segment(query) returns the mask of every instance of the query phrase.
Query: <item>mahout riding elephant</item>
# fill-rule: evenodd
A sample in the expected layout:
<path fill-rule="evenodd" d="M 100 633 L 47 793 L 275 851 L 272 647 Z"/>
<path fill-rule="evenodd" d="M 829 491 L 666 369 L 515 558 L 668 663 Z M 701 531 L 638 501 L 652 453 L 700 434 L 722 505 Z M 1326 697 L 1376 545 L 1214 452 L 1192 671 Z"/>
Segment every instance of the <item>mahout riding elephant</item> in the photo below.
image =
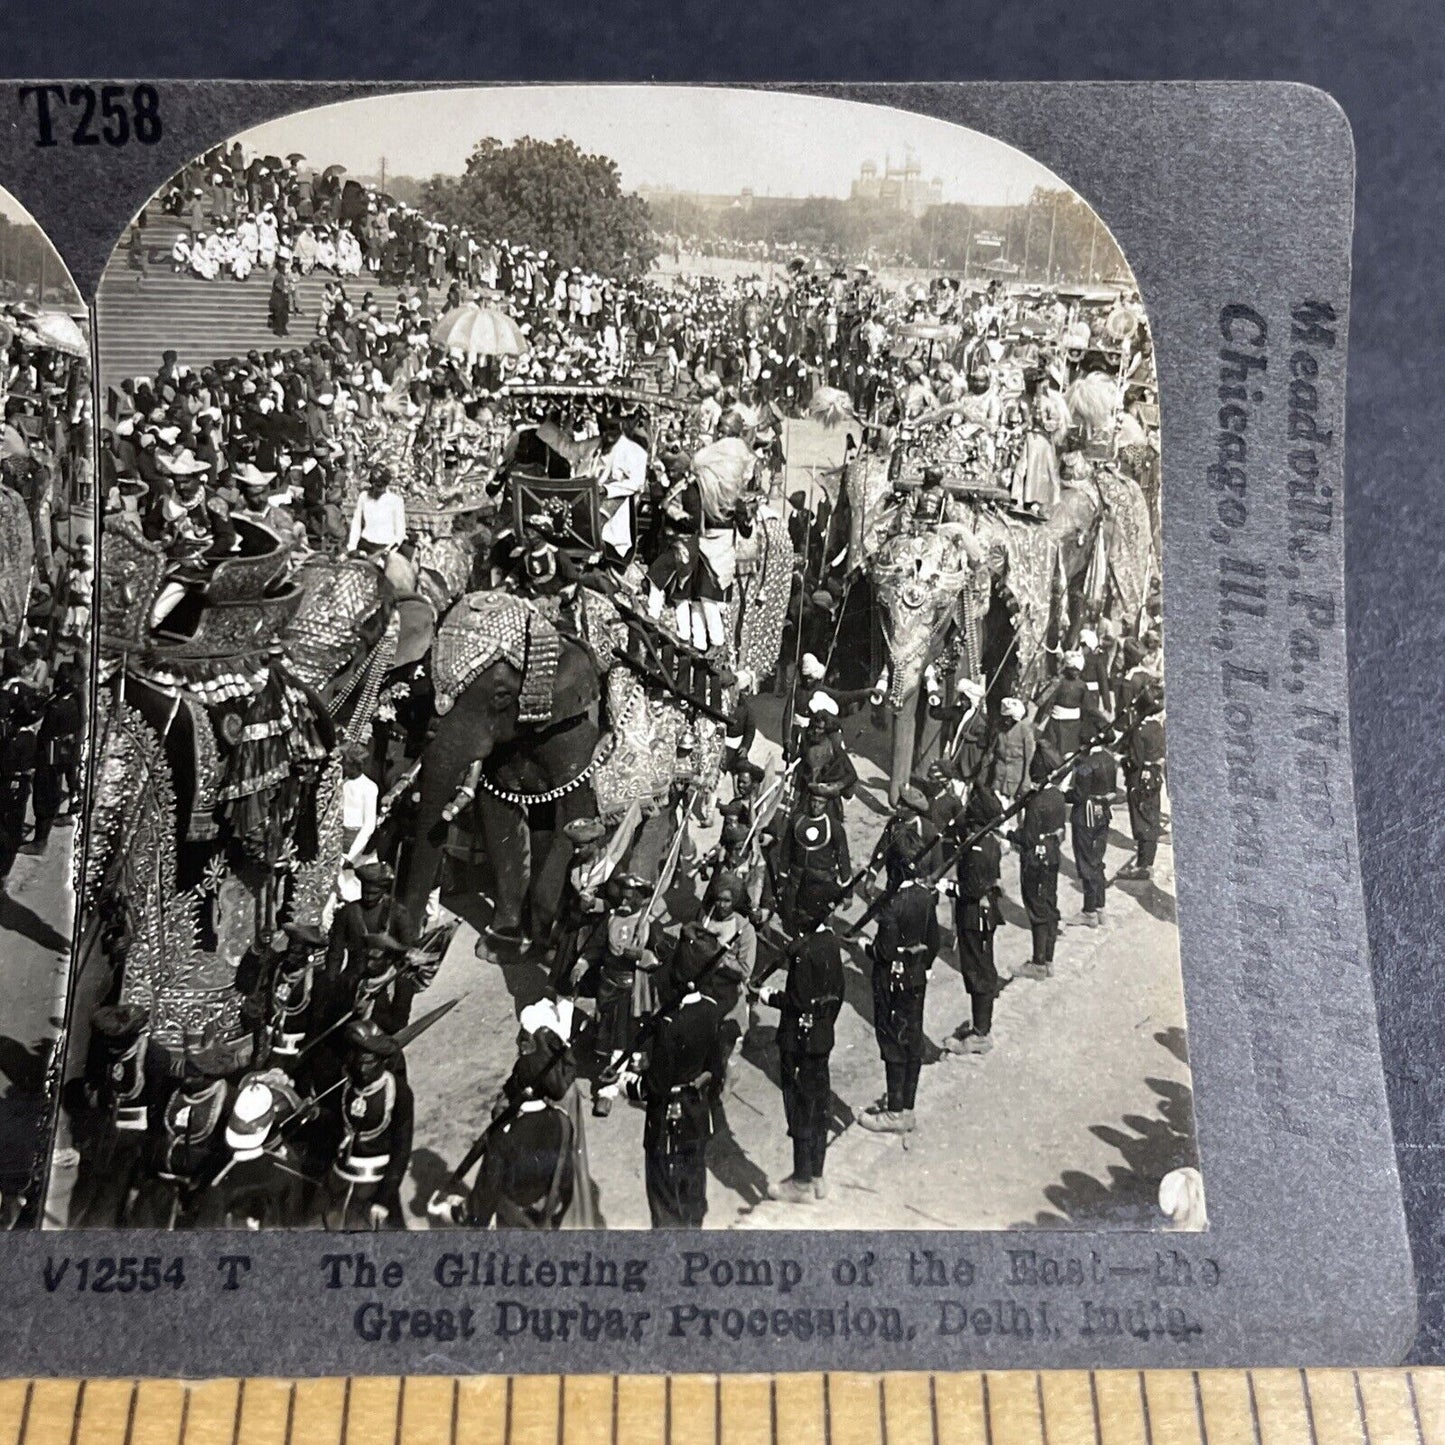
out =
<path fill-rule="evenodd" d="M 481 831 L 495 876 L 495 912 L 488 931 L 492 941 L 511 948 L 525 947 L 527 926 L 537 938 L 545 935 L 555 915 L 572 849 L 562 828 L 596 807 L 586 778 L 598 744 L 599 665 L 593 652 L 576 637 L 556 629 L 522 599 L 503 591 L 472 593 L 453 608 L 439 630 L 431 664 L 439 718 L 422 754 L 415 836 L 402 862 L 398 896 L 403 932 L 415 938 L 423 923 L 429 894 L 436 885 L 450 816 L 456 813 L 460 793 Z M 527 807 L 517 799 L 554 793 L 555 821 L 548 834 L 538 836 L 542 856 L 533 857 Z"/>

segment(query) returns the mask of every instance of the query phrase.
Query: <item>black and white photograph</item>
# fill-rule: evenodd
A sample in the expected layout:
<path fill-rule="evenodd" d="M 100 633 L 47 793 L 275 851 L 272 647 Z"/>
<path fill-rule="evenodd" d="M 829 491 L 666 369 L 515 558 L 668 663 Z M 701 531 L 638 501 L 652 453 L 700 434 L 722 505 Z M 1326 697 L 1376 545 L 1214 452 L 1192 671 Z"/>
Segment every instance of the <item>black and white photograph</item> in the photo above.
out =
<path fill-rule="evenodd" d="M 1146 296 L 1091 201 L 1026 154 L 979 131 L 883 106 L 761 90 L 578 86 L 405 91 L 301 111 L 226 139 L 179 169 L 132 218 L 96 298 L 96 651 L 87 845 L 42 1221 L 47 1228 L 278 1229 L 1205 1230 L 1205 1180 L 1196 1140 L 1178 929 L 1166 730 L 1159 389 Z M 61 738 L 82 736 L 92 541 L 77 517 L 90 471 L 66 456 L 89 426 L 85 337 L 53 313 L 42 281 L 35 301 L 9 302 L 4 494 L 23 526 L 7 528 L 5 615 L 7 931 L 22 870 L 60 869 L 77 779 Z M 12 777 L 12 734 L 37 729 L 48 763 Z"/>
<path fill-rule="evenodd" d="M 75 917 L 74 879 L 83 811 L 87 704 L 93 640 L 91 621 L 95 574 L 92 467 L 92 399 L 88 313 L 52 243 L 9 193 L 0 188 L 0 583 L 0 957 L 4 960 L 5 1004 L 0 1029 L 0 1228 L 24 1227 L 36 1223 L 51 1114 L 49 1079 L 61 1035 Z"/>

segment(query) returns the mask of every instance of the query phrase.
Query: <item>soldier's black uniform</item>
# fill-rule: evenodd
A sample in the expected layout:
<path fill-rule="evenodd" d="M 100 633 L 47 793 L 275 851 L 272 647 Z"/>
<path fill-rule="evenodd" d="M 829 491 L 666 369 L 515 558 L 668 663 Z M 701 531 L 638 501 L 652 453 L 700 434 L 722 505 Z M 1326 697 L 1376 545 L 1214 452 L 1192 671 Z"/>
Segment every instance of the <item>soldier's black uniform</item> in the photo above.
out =
<path fill-rule="evenodd" d="M 998 897 L 1000 880 L 1001 846 L 996 835 L 990 832 L 972 843 L 959 858 L 956 883 L 955 925 L 960 969 L 971 1007 L 971 1034 L 980 1040 L 990 1036 L 994 1002 L 1001 986 L 994 958 L 994 934 L 998 925 Z"/>
<path fill-rule="evenodd" d="M 1032 937 L 1031 971 L 1041 977 L 1049 973 L 1053 959 L 1060 919 L 1058 904 L 1058 878 L 1061 845 L 1065 830 L 1068 811 L 1063 792 L 1052 784 L 1045 784 L 1030 796 L 1025 804 L 1015 838 L 1020 856 L 1020 876 L 1022 900 L 1029 919 Z M 1034 768 L 1034 782 L 1041 784 L 1048 777 L 1047 766 Z"/>
<path fill-rule="evenodd" d="M 828 1139 L 829 1107 L 831 1096 L 830 1057 L 835 1041 L 835 1022 L 843 1001 L 844 973 L 838 940 L 826 923 L 819 923 L 814 931 L 799 938 L 788 948 L 786 981 L 782 988 L 765 991 L 759 997 L 781 1010 L 777 1036 L 780 1059 L 783 1103 L 789 1136 L 793 1139 L 793 1181 L 802 1186 L 822 1180 Z"/>
<path fill-rule="evenodd" d="M 389 930 L 391 920 L 390 871 L 377 864 L 368 864 L 356 871 L 362 885 L 362 897 L 342 903 L 333 916 L 327 949 L 325 964 L 327 979 L 334 981 L 344 978 L 352 982 L 361 974 L 366 951 L 367 934 L 378 934 Z"/>
<path fill-rule="evenodd" d="M 1163 833 L 1161 799 L 1165 776 L 1165 728 L 1162 716 L 1145 716 L 1129 736 L 1123 758 L 1131 832 L 1136 844 L 1136 857 L 1129 874 L 1146 878 L 1155 861 L 1158 842 Z"/>
<path fill-rule="evenodd" d="M 790 820 L 779 841 L 776 857 L 777 869 L 783 880 L 779 902 L 779 913 L 785 928 L 794 934 L 825 899 L 832 897 L 840 884 L 847 882 L 850 872 L 849 850 L 843 825 L 826 809 L 820 813 L 807 812 Z"/>
<path fill-rule="evenodd" d="M 1058 679 L 1044 707 L 1040 709 L 1041 740 L 1048 742 L 1064 761 L 1078 752 L 1084 715 L 1090 701 L 1090 692 L 1079 670 L 1069 667 Z"/>
<path fill-rule="evenodd" d="M 711 1094 L 714 1083 L 722 1078 L 725 1061 L 722 1032 L 723 1014 L 716 1000 L 694 984 L 650 1020 L 640 1041 L 647 1054 L 640 1082 L 646 1103 L 644 1138 L 646 1190 L 653 1227 L 701 1228 L 706 1212 L 706 1150 L 711 1131 Z"/>
<path fill-rule="evenodd" d="M 205 1191 L 228 1158 L 223 1134 L 235 1091 L 226 1078 L 211 1076 L 208 1071 L 189 1074 L 154 1115 L 148 1148 L 149 1178 L 139 1197 L 131 1222 L 166 1229 L 191 1228 Z"/>
<path fill-rule="evenodd" d="M 576 1128 L 569 1113 L 558 1105 L 576 1079 L 576 1063 L 567 1044 L 547 1029 L 535 1037 L 531 1049 L 520 1054 L 505 1084 L 494 1118 L 451 1176 L 449 1193 L 467 1198 L 460 1222 L 479 1229 L 491 1226 L 543 1230 L 560 1228 L 575 1190 Z M 471 1191 L 466 1191 L 465 1177 L 480 1159 L 481 1167 Z"/>
<path fill-rule="evenodd" d="M 1084 914 L 1098 917 L 1104 911 L 1106 896 L 1105 855 L 1112 812 L 1111 802 L 1117 790 L 1117 768 L 1113 755 L 1102 747 L 1095 746 L 1079 759 L 1066 799 L 1072 805 L 1070 817 L 1075 864 L 1084 892 Z"/>
<path fill-rule="evenodd" d="M 386 1209 L 385 1228 L 404 1228 L 400 1192 L 412 1152 L 414 1105 L 412 1092 L 400 1066 L 400 1046 L 371 1020 L 356 1019 L 343 1030 L 351 1053 L 347 1075 L 340 1092 L 342 1135 L 327 1184 L 324 1222 L 329 1231 L 377 1228 L 370 1218 L 373 1205 Z"/>
<path fill-rule="evenodd" d="M 93 1031 L 84 1073 L 85 1092 L 89 1106 L 78 1140 L 81 1157 L 71 1204 L 71 1227 L 112 1228 L 126 1224 L 132 1196 L 143 1176 L 150 1107 L 154 1101 L 154 1085 L 147 1067 L 148 1040 L 146 1011 L 135 1005 L 98 1007 L 92 1019 Z"/>
<path fill-rule="evenodd" d="M 898 809 L 885 828 L 878 842 L 888 889 L 896 891 L 938 840 L 940 835 L 939 830 L 928 815 L 929 800 L 915 789 L 908 787 Z"/>
<path fill-rule="evenodd" d="M 872 950 L 873 967 L 872 980 L 875 1032 L 887 1080 L 886 1112 L 897 1116 L 913 1110 L 923 1051 L 923 1016 L 929 971 L 940 950 L 935 893 L 930 886 L 911 879 L 882 905 Z"/>

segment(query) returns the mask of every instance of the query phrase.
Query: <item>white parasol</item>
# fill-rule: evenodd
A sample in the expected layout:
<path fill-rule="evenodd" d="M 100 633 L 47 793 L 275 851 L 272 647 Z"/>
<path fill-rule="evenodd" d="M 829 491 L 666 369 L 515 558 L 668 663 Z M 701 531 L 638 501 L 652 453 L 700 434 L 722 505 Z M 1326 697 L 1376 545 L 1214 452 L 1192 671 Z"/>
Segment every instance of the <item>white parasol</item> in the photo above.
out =
<path fill-rule="evenodd" d="M 468 302 L 445 313 L 431 328 L 431 342 L 453 355 L 462 357 L 469 362 L 486 356 L 521 356 L 531 350 L 527 339 L 514 319 L 497 308 Z"/>
<path fill-rule="evenodd" d="M 69 355 L 84 358 L 89 356 L 89 343 L 77 323 L 66 313 L 55 311 L 46 311 L 28 323 L 29 329 L 40 344 Z"/>

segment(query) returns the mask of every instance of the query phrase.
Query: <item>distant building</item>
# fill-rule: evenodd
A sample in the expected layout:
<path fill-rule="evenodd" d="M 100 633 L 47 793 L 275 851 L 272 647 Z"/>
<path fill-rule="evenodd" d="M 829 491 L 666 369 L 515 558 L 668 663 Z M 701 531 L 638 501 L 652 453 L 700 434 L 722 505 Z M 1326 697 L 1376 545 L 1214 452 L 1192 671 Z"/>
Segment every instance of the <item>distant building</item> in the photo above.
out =
<path fill-rule="evenodd" d="M 915 217 L 922 216 L 930 207 L 942 204 L 942 180 L 937 177 L 925 179 L 918 159 L 911 150 L 906 152 L 903 161 L 896 165 L 888 157 L 881 172 L 876 162 L 870 159 L 863 162 L 858 177 L 852 182 L 850 196 L 851 200 L 881 205 L 889 209 L 908 212 Z"/>

